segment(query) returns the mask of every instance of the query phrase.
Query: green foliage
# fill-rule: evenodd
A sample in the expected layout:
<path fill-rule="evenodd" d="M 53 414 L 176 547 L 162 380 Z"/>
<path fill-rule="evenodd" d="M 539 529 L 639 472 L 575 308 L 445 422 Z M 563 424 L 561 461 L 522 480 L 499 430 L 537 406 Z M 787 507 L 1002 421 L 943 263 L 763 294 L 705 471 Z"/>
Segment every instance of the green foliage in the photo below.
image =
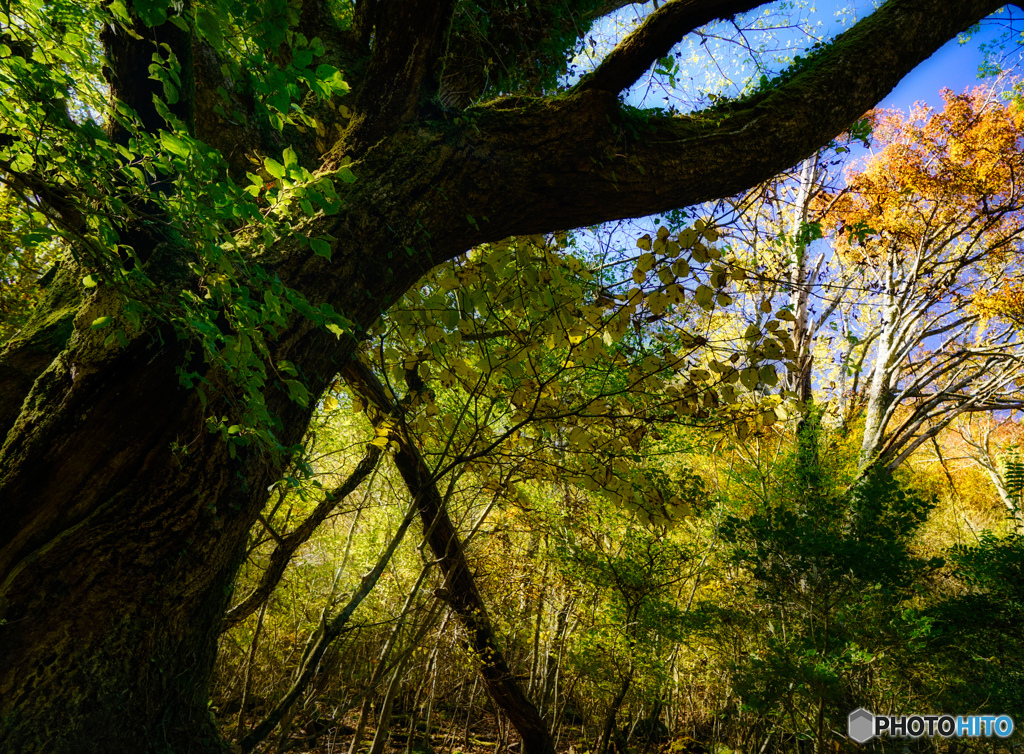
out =
<path fill-rule="evenodd" d="M 6 188 L 0 188 L 0 344 L 7 342 L 9 338 L 28 322 L 33 308 L 41 296 L 40 280 L 53 262 L 56 246 L 53 240 L 40 239 L 36 242 L 25 243 L 24 238 L 32 234 L 30 227 L 31 220 L 21 210 L 17 201 Z"/>
<path fill-rule="evenodd" d="M 842 458 L 819 456 L 820 428 L 809 418 L 793 451 L 774 471 L 769 497 L 748 504 L 749 514 L 728 516 L 722 527 L 722 537 L 730 546 L 729 562 L 746 574 L 729 619 L 745 627 L 749 648 L 734 661 L 733 676 L 744 708 L 757 724 L 771 728 L 778 720 L 796 735 L 823 741 L 830 730 L 843 730 L 846 713 L 860 705 L 888 709 L 908 685 L 903 666 L 922 661 L 934 620 L 915 607 L 915 599 L 927 576 L 942 564 L 913 554 L 911 540 L 935 503 L 900 486 L 885 470 L 872 469 L 848 487 L 842 480 Z"/>
<path fill-rule="evenodd" d="M 944 687 L 943 702 L 948 708 L 987 712 L 1024 709 L 1024 644 L 1021 639 L 1020 626 L 1024 620 L 1024 538 L 1019 533 L 1000 538 L 986 531 L 975 544 L 954 546 L 948 553 L 952 574 L 963 586 L 962 592 L 940 601 L 929 611 L 935 622 L 937 636 L 932 640 L 932 647 L 939 658 Z"/>
<path fill-rule="evenodd" d="M 776 365 L 794 358 L 793 312 L 766 299 L 758 317 L 725 346 L 736 284 L 748 276 L 712 222 L 686 223 L 680 211 L 606 265 L 597 265 L 571 236 L 512 238 L 475 249 L 467 258 L 439 266 L 376 323 L 364 349 L 402 411 L 377 427 L 317 424 L 323 443 L 298 451 L 250 545 L 254 564 L 355 464 L 339 447 L 393 449 L 399 432 L 427 458 L 453 512 L 466 521 L 497 521 L 475 556 L 492 578 L 489 594 L 506 626 L 536 625 L 530 678 L 567 673 L 583 698 L 602 701 L 628 686 L 630 715 L 660 708 L 671 673 L 721 641 L 721 670 L 757 729 L 781 723 L 820 742 L 851 707 L 909 698 L 926 683 L 909 679 L 934 649 L 945 678 L 924 688 L 957 708 L 1024 707 L 1019 626 L 1024 616 L 1024 543 L 988 535 L 949 554 L 959 593 L 937 601 L 926 579 L 940 564 L 916 555 L 911 544 L 933 504 L 876 469 L 854 482 L 844 460 L 825 457 L 823 432 L 809 419 L 782 463 L 766 474 L 743 469 L 766 493 L 712 503 L 709 483 L 680 460 L 695 426 L 737 445 L 790 431 Z M 309 409 L 314 398 L 297 364 L 271 357 L 274 342 L 302 318 L 338 337 L 361 336 L 344 315 L 289 288 L 251 253 L 289 238 L 319 264 L 330 263 L 338 240 L 318 230 L 318 218 L 343 211 L 345 186 L 358 178 L 347 162 L 337 169 L 338 184 L 303 164 L 299 135 L 323 131 L 317 109 L 349 92 L 342 72 L 323 59 L 325 43 L 296 31 L 298 3 L 208 0 L 190 5 L 157 0 L 74 3 L 23 0 L 3 4 L 0 45 L 0 206 L 0 341 L 29 336 L 31 308 L 57 273 L 86 300 L 85 336 L 113 352 L 151 333 L 183 343 L 179 379 L 207 402 L 208 426 L 235 452 L 250 445 L 280 453 L 278 420 L 265 405 L 272 386 Z M 252 111 L 225 96 L 216 114 L 270 135 L 268 153 L 248 155 L 252 166 L 243 179 L 176 114 L 191 95 L 186 69 L 169 45 L 155 45 L 147 70 L 161 124 L 145 128 L 128 104 L 109 101 L 98 34 L 111 22 L 127 35 L 173 23 L 211 46 Z M 505 3 L 460 1 L 441 88 L 455 86 L 468 60 L 485 80 L 462 82 L 472 95 L 553 89 L 592 7 L 585 2 Z M 290 678 L 289 659 L 357 574 L 333 558 L 355 540 L 353 562 L 370 563 L 401 508 L 384 470 L 340 529 L 333 523 L 306 544 L 265 617 L 266 697 Z M 411 546 L 397 558 L 392 577 L 364 606 L 365 622 L 351 639 L 366 667 L 380 642 L 378 626 L 396 614 L 424 560 Z M 465 676 L 479 659 L 436 648 L 416 669 L 424 678 L 444 660 Z M 759 98 L 816 65 L 821 46 L 748 94 Z M 777 244 L 802 251 L 823 234 L 819 221 L 806 221 Z M 643 136 L 654 111 L 625 108 L 620 125 L 629 137 Z M 426 626 L 441 609 L 445 585 L 416 602 Z M 340 386 L 323 402 L 323 411 L 358 409 L 357 399 Z M 676 85 L 680 64 L 667 56 L 654 71 Z M 570 694 L 547 687 L 550 712 L 562 714 Z M 529 597 L 493 586 L 514 580 L 537 588 Z M 248 623 L 233 638 L 255 643 L 258 632 Z M 510 656 L 529 654 L 515 636 L 507 640 Z M 873 231 L 860 222 L 846 229 L 862 241 Z M 866 140 L 870 123 L 859 121 L 850 136 Z M 239 668 L 245 653 L 233 646 L 227 651 Z M 1018 463 L 1007 477 L 1019 494 Z M 488 218 L 464 215 L 478 231 Z M 239 584 L 259 581 L 255 567 Z"/>
<path fill-rule="evenodd" d="M 813 70 L 824 55 L 833 49 L 833 43 L 815 42 L 804 56 L 796 55 L 788 66 L 775 76 L 762 75 L 754 87 L 746 96 L 753 98 L 768 93 L 791 81 L 802 73 Z"/>
<path fill-rule="evenodd" d="M 133 21 L 152 27 L 169 24 L 197 31 L 223 56 L 225 74 L 247 82 L 255 97 L 256 117 L 275 129 L 318 126 L 300 105 L 344 94 L 348 88 L 336 67 L 315 62 L 324 46 L 293 31 L 296 9 L 283 0 L 269 3 L 208 2 L 183 15 L 177 5 L 158 0 L 133 3 L 131 13 L 124 3 L 46 4 L 26 0 L 4 6 L 6 34 L 0 40 L 0 87 L 10 94 L 0 102 L 0 149 L 5 276 L 14 280 L 6 295 L 28 303 L 39 297 L 35 286 L 45 261 L 72 270 L 103 312 L 92 320 L 92 329 L 103 334 L 103 348 L 121 348 L 155 322 L 170 323 L 175 337 L 185 343 L 186 357 L 179 370 L 182 384 L 197 389 L 210 409 L 209 428 L 222 434 L 231 451 L 254 442 L 273 451 L 283 450 L 276 439 L 277 419 L 267 412 L 263 391 L 274 382 L 301 404 L 310 399 L 302 377 L 287 363 L 272 363 L 268 344 L 298 318 L 304 317 L 339 335 L 352 332 L 350 323 L 328 305 L 313 305 L 253 261 L 243 248 L 254 241 L 269 244 L 289 229 L 316 254 L 330 260 L 333 237 L 300 232 L 320 214 L 337 212 L 340 200 L 329 177 L 312 177 L 289 146 L 263 163 L 271 181 L 250 173 L 250 186 L 233 183 L 221 155 L 191 133 L 191 125 L 174 116 L 174 106 L 191 95 L 182 79 L 181 64 L 168 44 L 155 48 L 148 74 L 161 85 L 153 103 L 164 127 L 155 132 L 142 126 L 136 113 L 121 101 L 108 106 L 98 35 L 105 24 L 119 24 L 123 34 L 134 35 Z M 209 391 L 211 371 L 224 373 L 237 390 Z M 28 320 L 24 309 L 3 320 L 5 339 Z M 264 52 L 288 42 L 293 52 L 287 61 L 274 62 Z M 103 114 L 123 136 L 96 125 Z M 355 180 L 350 170 L 342 167 L 340 178 Z"/>
<path fill-rule="evenodd" d="M 700 568 L 686 530 L 644 525 L 633 516 L 595 499 L 566 518 L 555 534 L 554 557 L 561 575 L 576 589 L 582 599 L 593 604 L 593 617 L 572 642 L 572 664 L 585 673 L 586 695 L 593 699 L 609 699 L 625 684 L 631 692 L 631 699 L 657 698 L 669 668 L 674 645 L 688 640 L 694 630 L 694 619 L 678 596 L 699 578 Z"/>
<path fill-rule="evenodd" d="M 569 69 L 569 60 L 576 46 L 599 15 L 594 13 L 594 3 L 587 0 L 558 0 L 554 2 L 511 2 L 507 0 L 460 0 L 449 37 L 450 56 L 443 76 L 442 90 L 458 101 L 464 97 L 491 96 L 509 92 L 532 93 L 550 92 L 556 88 L 559 80 Z"/>

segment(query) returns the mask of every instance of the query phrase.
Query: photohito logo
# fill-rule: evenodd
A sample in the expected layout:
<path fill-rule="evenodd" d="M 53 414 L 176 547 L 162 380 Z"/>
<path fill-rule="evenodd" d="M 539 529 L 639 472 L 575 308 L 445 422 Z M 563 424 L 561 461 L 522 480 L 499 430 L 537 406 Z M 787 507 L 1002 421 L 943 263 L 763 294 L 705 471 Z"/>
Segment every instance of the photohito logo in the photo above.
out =
<path fill-rule="evenodd" d="M 1012 734 L 1014 727 L 1013 720 L 1007 715 L 980 715 L 962 716 L 940 715 L 879 716 L 859 707 L 848 715 L 848 736 L 860 745 L 880 736 L 915 738 L 923 736 L 960 737 L 992 737 L 1006 738 Z"/>

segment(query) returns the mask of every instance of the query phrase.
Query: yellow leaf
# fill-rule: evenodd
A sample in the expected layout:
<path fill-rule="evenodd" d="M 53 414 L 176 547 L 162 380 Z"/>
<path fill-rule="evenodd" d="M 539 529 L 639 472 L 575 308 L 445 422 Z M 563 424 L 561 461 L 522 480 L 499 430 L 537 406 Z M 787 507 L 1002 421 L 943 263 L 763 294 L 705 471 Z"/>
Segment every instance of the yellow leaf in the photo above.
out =
<path fill-rule="evenodd" d="M 746 439 L 749 434 L 749 427 L 746 421 L 739 421 L 736 426 L 736 430 L 737 438 L 742 442 Z"/>

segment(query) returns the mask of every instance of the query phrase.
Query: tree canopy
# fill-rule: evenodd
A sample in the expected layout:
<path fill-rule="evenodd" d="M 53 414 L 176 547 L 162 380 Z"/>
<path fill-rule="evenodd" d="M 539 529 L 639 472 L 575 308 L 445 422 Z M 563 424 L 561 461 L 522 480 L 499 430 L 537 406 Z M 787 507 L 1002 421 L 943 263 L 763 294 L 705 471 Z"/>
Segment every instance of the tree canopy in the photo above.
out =
<path fill-rule="evenodd" d="M 726 394 L 707 387 L 711 370 L 755 393 L 794 346 L 783 331 L 751 336 L 735 361 L 697 364 L 706 336 L 691 331 L 671 348 L 654 345 L 659 319 L 670 306 L 724 307 L 732 282 L 714 226 L 667 227 L 644 240 L 625 292 L 594 275 L 569 252 L 561 232 L 618 219 L 662 213 L 737 194 L 797 164 L 835 140 L 937 48 L 1005 5 L 994 0 L 890 0 L 777 76 L 766 76 L 744 95 L 687 113 L 637 110 L 621 94 L 699 27 L 770 5 L 760 0 L 668 0 L 574 84 L 562 84 L 576 40 L 623 3 L 585 0 L 502 2 L 149 0 L 78 3 L 19 0 L 0 7 L 0 195 L 0 246 L 18 284 L 3 292 L 0 369 L 0 742 L 19 751 L 228 751 L 208 709 L 211 671 L 238 575 L 261 525 L 276 535 L 264 507 L 283 478 L 312 472 L 303 441 L 315 411 L 344 379 L 374 428 L 362 479 L 388 447 L 412 502 L 385 554 L 310 648 L 291 699 L 304 689 L 328 644 L 370 590 L 416 515 L 443 575 L 451 609 L 470 631 L 485 685 L 533 754 L 552 752 L 553 740 L 535 705 L 514 681 L 448 511 L 443 476 L 508 439 L 527 438 L 492 465 L 490 484 L 506 489 L 519 463 L 609 490 L 614 501 L 637 501 L 652 525 L 702 497 L 690 475 L 671 480 L 633 467 L 630 457 L 655 421 L 690 415 L 711 420 Z M 650 567 L 656 590 L 633 589 L 615 557 L 596 542 L 564 546 L 564 566 L 608 580 L 624 616 L 646 615 L 674 583 Z M 434 416 L 451 439 L 451 465 L 431 467 L 405 427 L 429 431 Z M 673 547 L 639 535 L 620 556 L 629 560 L 652 548 L 685 560 Z M 241 743 L 248 750 L 288 713 L 284 702 Z M 314 529 L 350 488 L 341 483 L 310 516 Z M 575 462 L 565 450 L 584 435 L 603 452 Z M 446 359 L 436 382 L 455 391 L 438 397 L 425 354 Z M 619 641 L 648 641 L 641 626 L 626 637 L 600 638 L 612 656 Z M 757 403 L 755 429 L 777 420 L 771 404 Z M 479 409 L 470 425 L 454 419 L 457 402 Z M 705 277 L 687 289 L 690 258 Z M 639 670 L 628 669 L 617 688 L 625 695 Z M 380 345 L 379 370 L 368 367 L 373 345 Z"/>

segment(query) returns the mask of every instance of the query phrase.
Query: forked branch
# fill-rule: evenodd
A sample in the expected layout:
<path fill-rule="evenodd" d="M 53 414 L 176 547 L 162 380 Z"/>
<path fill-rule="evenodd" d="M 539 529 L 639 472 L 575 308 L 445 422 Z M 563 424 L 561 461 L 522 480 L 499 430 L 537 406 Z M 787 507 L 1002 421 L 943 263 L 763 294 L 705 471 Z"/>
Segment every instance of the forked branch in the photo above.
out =
<path fill-rule="evenodd" d="M 255 612 L 271 595 L 283 576 L 294 554 L 310 537 L 331 512 L 369 476 L 377 466 L 383 449 L 372 444 L 367 447 L 364 456 L 350 475 L 334 489 L 327 493 L 311 514 L 304 519 L 295 529 L 282 537 L 272 553 L 268 565 L 257 586 L 226 614 L 221 631 L 232 628 Z"/>

